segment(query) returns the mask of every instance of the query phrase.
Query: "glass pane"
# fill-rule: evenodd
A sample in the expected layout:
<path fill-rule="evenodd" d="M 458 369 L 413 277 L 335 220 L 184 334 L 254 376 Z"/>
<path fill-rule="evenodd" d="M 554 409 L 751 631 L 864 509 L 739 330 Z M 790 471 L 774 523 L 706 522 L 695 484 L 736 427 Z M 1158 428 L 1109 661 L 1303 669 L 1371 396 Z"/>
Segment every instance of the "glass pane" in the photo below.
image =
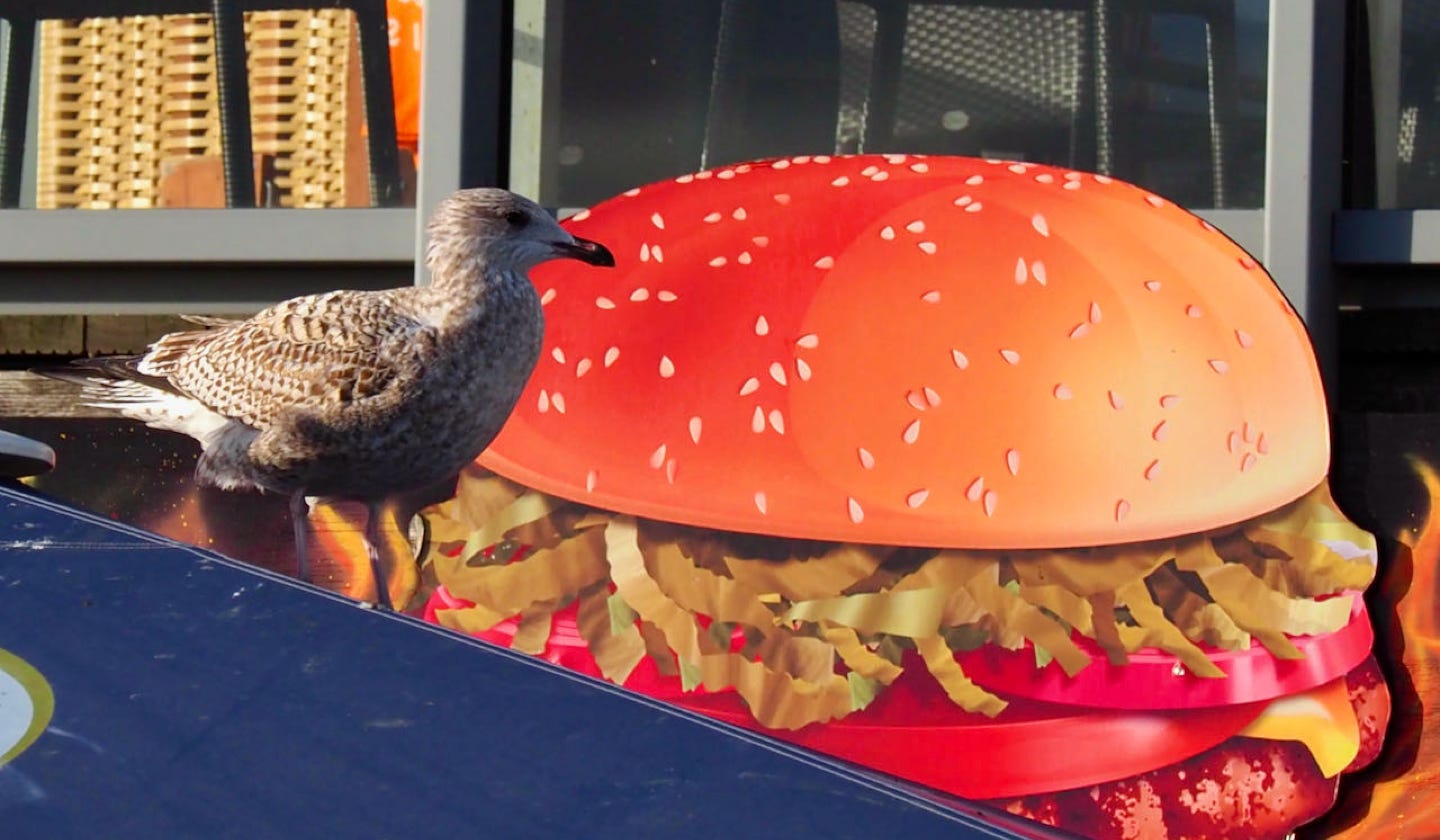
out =
<path fill-rule="evenodd" d="M 1435 56 L 1440 47 L 1440 3 L 1411 0 L 1371 0 L 1367 3 L 1374 126 L 1374 182 L 1358 184 L 1355 204 L 1385 208 L 1440 208 L 1440 65 Z"/>
<path fill-rule="evenodd" d="M 710 0 L 680 4 L 656 0 L 622 4 L 521 0 L 516 3 L 516 84 L 512 130 L 512 185 L 559 207 L 586 205 L 646 181 L 749 158 L 823 152 L 909 152 L 1017 158 L 1103 172 L 1133 180 L 1190 207 L 1260 207 L 1263 196 L 1267 0 L 1035 0 L 956 2 L 885 0 Z"/>
<path fill-rule="evenodd" d="M 208 14 L 40 21 L 36 43 L 37 100 L 31 103 L 35 143 L 28 159 L 34 175 L 34 206 L 44 209 L 84 209 L 226 206 L 215 31 Z M 247 12 L 245 26 L 255 204 L 268 207 L 328 208 L 373 206 L 368 122 L 356 17 L 346 10 Z M 392 0 L 389 31 L 398 150 L 400 189 L 398 203 L 413 206 L 415 131 L 418 100 L 419 5 L 411 0 Z"/>

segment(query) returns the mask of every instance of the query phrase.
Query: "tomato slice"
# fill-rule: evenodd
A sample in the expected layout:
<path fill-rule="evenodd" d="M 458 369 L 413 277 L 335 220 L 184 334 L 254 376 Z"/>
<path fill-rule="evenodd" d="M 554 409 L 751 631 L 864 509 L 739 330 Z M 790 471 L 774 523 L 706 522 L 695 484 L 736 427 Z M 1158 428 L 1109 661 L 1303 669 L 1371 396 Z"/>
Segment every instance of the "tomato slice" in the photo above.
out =
<path fill-rule="evenodd" d="M 746 728 L 834 757 L 967 798 L 986 799 L 1059 791 L 1132 776 L 1191 757 L 1234 736 L 1260 714 L 1266 703 L 1232 704 L 1204 710 L 1181 709 L 1138 711 L 1113 708 L 1088 708 L 1007 697 L 1011 704 L 996 719 L 965 712 L 951 702 L 917 657 L 904 662 L 906 673 L 877 697 L 870 707 L 841 720 L 790 731 L 765 729 L 754 721 L 742 699 L 733 692 L 684 692 L 678 678 L 660 674 L 651 660 L 645 658 L 626 681 L 624 687 L 720 721 Z M 574 606 L 556 613 L 542 658 L 597 678 L 600 672 L 576 628 Z M 435 610 L 469 605 L 440 588 L 425 607 L 425 620 L 436 621 Z M 516 627 L 509 620 L 476 636 L 508 647 Z"/>
<path fill-rule="evenodd" d="M 1207 655 L 1228 677 L 1203 679 L 1187 672 L 1173 655 L 1153 648 L 1130 654 L 1127 666 L 1110 667 L 1102 650 L 1087 638 L 1076 636 L 1077 643 L 1094 657 L 1093 663 L 1070 678 L 1055 661 L 1037 670 L 1033 648 L 1028 644 L 1014 651 L 990 645 L 956 656 L 966 674 L 980 686 L 1001 694 L 1076 706 L 1128 709 L 1192 709 L 1266 701 L 1323 685 L 1348 673 L 1370 654 L 1375 638 L 1362 597 L 1356 592 L 1349 623 L 1333 633 L 1290 638 L 1305 657 L 1297 660 L 1278 659 L 1256 641 L 1246 650 L 1232 651 L 1201 645 Z"/>

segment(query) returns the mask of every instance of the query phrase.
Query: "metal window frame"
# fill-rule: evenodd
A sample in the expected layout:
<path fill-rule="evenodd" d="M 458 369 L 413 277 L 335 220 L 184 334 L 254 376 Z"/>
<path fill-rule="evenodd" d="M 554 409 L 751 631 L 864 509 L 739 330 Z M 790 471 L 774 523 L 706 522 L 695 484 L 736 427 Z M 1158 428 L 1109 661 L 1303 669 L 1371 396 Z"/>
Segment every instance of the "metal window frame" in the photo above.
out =
<path fill-rule="evenodd" d="M 506 97 L 494 89 L 498 80 L 467 76 L 468 35 L 476 31 L 503 32 L 505 3 L 433 0 L 426 4 L 421 101 L 422 167 L 416 208 L 164 210 L 0 210 L 0 311 L 9 314 L 67 314 L 249 311 L 292 295 L 339 287 L 382 288 L 410 279 L 423 282 L 423 241 L 423 219 L 443 195 L 459 187 L 468 172 L 481 182 L 496 183 L 503 172 L 495 142 L 466 143 L 465 128 L 504 121 L 504 114 L 484 114 L 486 96 L 469 112 L 455 106 L 468 86 L 489 84 L 488 105 L 496 108 Z"/>

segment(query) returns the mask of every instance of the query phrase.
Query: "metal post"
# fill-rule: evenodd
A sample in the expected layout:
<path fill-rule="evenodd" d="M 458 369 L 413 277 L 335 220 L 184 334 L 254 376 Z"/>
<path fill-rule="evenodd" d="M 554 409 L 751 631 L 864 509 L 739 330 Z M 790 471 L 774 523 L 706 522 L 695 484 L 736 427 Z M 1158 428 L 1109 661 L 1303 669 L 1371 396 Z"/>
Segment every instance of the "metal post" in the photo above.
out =
<path fill-rule="evenodd" d="M 14 208 L 19 206 L 28 115 L 34 48 L 35 21 L 28 18 L 16 18 L 8 21 L 4 51 L 4 65 L 0 72 L 0 208 Z"/>
<path fill-rule="evenodd" d="M 425 7 L 422 34 L 422 55 L 419 148 L 421 160 L 417 188 L 415 283 L 420 286 L 429 282 L 429 272 L 425 265 L 426 227 L 429 216 L 438 202 L 460 186 L 463 149 L 463 124 L 460 103 L 465 82 L 465 41 L 467 6 L 462 0 L 431 0 Z"/>
<path fill-rule="evenodd" d="M 399 206 L 402 199 L 397 148 L 393 90 L 389 60 L 387 17 L 383 0 L 355 4 L 361 65 L 361 81 L 367 121 L 371 200 L 373 205 L 383 207 Z"/>
<path fill-rule="evenodd" d="M 1331 262 L 1332 221 L 1341 204 L 1346 0 L 1271 0 L 1269 10 L 1269 61 L 1267 105 L 1264 257 L 1267 267 L 1307 325 L 1331 397 L 1335 392 L 1337 356 L 1338 299 Z"/>
<path fill-rule="evenodd" d="M 251 125 L 243 11 L 234 0 L 213 0 L 212 9 L 215 43 L 216 69 L 226 202 L 227 207 L 253 208 L 256 204 L 255 195 Z"/>

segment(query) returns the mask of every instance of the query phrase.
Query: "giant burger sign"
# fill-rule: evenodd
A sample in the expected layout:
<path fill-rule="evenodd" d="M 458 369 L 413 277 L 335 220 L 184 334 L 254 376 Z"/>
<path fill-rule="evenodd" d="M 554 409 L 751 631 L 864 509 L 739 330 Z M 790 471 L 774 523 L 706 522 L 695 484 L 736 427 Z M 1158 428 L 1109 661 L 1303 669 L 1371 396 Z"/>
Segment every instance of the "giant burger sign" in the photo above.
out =
<path fill-rule="evenodd" d="M 439 621 L 790 741 L 1095 837 L 1281 836 L 1332 805 L 1339 776 L 1375 758 L 1389 707 L 1361 594 L 1374 575 L 1375 540 L 1342 517 L 1328 494 L 1329 433 L 1321 383 L 1304 326 L 1257 262 L 1207 223 L 1149 192 L 1102 176 L 1005 161 L 899 156 L 795 157 L 726 167 L 636 189 L 567 220 L 570 231 L 608 244 L 619 267 L 602 278 L 547 264 L 532 274 L 547 313 L 546 351 L 514 416 L 454 500 L 435 513 L 439 590 L 428 611 Z"/>

